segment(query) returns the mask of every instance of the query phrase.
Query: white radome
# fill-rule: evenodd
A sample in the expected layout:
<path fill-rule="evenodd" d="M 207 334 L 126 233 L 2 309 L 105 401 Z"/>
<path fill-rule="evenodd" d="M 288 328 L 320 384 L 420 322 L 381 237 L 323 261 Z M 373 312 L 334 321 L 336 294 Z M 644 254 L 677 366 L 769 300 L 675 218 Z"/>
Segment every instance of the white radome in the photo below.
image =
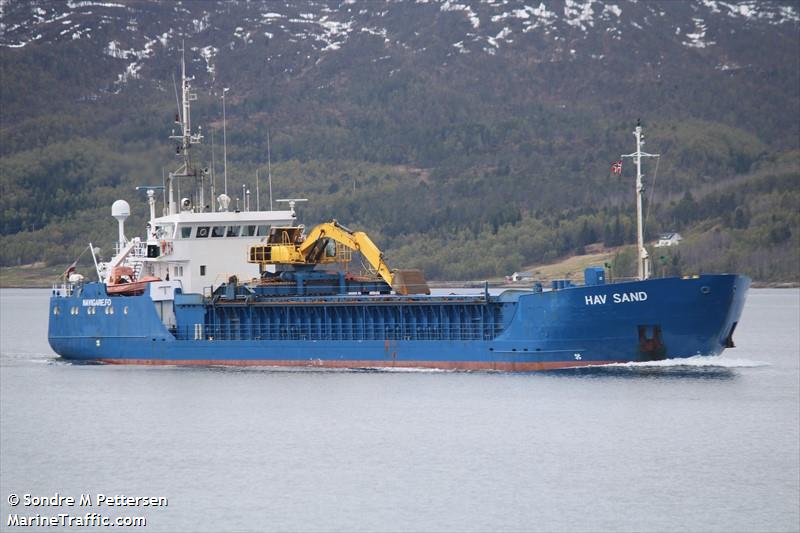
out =
<path fill-rule="evenodd" d="M 121 199 L 115 201 L 112 205 L 111 211 L 114 218 L 118 220 L 123 221 L 130 216 L 130 206 L 127 201 Z"/>

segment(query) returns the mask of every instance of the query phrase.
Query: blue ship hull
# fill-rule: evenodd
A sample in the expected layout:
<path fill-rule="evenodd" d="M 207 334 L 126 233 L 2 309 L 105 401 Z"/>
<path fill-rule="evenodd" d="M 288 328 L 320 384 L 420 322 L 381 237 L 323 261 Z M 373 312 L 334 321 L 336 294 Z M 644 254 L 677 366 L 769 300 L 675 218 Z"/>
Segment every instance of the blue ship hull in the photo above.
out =
<path fill-rule="evenodd" d="M 54 351 L 66 359 L 124 364 L 309 366 L 346 368 L 397 367 L 520 371 L 719 354 L 732 344 L 732 334 L 739 319 L 750 282 L 745 276 L 722 274 L 683 278 L 669 278 L 565 288 L 546 292 L 508 291 L 498 296 L 431 296 L 361 295 L 262 298 L 252 295 L 219 300 L 192 294 L 175 294 L 174 301 L 154 302 L 147 293 L 139 296 L 108 296 L 104 284 L 88 283 L 65 295 L 55 291 L 50 301 L 49 341 Z M 164 325 L 158 305 L 170 307 L 176 321 L 170 329 Z"/>

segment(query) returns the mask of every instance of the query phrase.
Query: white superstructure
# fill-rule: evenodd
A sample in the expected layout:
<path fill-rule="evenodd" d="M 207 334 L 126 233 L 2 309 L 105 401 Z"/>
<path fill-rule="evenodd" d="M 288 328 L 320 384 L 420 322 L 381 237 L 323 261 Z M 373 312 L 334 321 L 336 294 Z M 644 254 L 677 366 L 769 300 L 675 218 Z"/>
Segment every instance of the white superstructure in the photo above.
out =
<path fill-rule="evenodd" d="M 250 211 L 248 201 L 243 197 L 244 210 L 229 210 L 231 198 L 223 193 L 217 199 L 219 210 L 206 211 L 204 197 L 205 181 L 209 176 L 208 170 L 195 168 L 190 157 L 192 145 L 202 142 L 202 134 L 191 134 L 190 103 L 198 97 L 191 92 L 190 79 L 186 77 L 185 61 L 182 61 L 182 99 L 181 112 L 175 119 L 182 129 L 179 135 L 173 133 L 169 138 L 180 140 L 175 152 L 182 157 L 182 162 L 176 171 L 170 173 L 166 182 L 167 198 L 164 216 L 155 217 L 155 190 L 164 187 L 146 187 L 150 214 L 146 237 L 129 239 L 124 234 L 124 221 L 130 214 L 130 208 L 126 202 L 118 199 L 112 208 L 112 215 L 119 222 L 118 237 L 114 256 L 109 262 L 98 264 L 98 277 L 108 284 L 111 280 L 112 272 L 118 267 L 131 267 L 133 274 L 132 283 L 150 275 L 161 280 L 150 285 L 151 296 L 160 291 L 171 294 L 174 287 L 186 292 L 202 293 L 214 288 L 235 275 L 241 281 L 259 276 L 259 265 L 246 262 L 249 245 L 255 244 L 266 238 L 273 226 L 296 226 L 294 200 L 290 202 L 288 210 Z M 173 182 L 180 179 L 194 181 L 193 198 L 182 198 L 179 206 L 174 197 Z"/>
<path fill-rule="evenodd" d="M 122 265 L 133 266 L 137 279 L 147 276 L 155 276 L 164 281 L 179 282 L 183 292 L 201 292 L 210 287 L 216 287 L 234 275 L 241 281 L 259 276 L 258 265 L 246 263 L 248 246 L 259 242 L 268 235 L 272 226 L 288 226 L 296 224 L 292 211 L 253 211 L 248 212 L 187 212 L 155 218 L 151 223 L 152 231 L 147 239 L 134 238 L 121 246 L 117 245 L 117 254 L 104 268 L 102 274 L 106 282 L 113 268 Z"/>

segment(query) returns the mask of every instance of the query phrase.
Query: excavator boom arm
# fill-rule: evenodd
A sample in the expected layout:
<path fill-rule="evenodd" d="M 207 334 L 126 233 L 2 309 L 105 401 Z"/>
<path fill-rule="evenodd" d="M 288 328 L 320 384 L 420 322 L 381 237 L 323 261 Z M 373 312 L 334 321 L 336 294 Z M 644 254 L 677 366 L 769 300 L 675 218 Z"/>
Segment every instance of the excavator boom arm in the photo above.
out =
<path fill-rule="evenodd" d="M 365 233 L 351 231 L 334 220 L 314 227 L 302 242 L 294 237 L 290 237 L 288 230 L 301 230 L 299 227 L 285 228 L 280 240 L 250 246 L 248 253 L 248 262 L 257 263 L 263 267 L 267 265 L 314 265 L 330 262 L 332 258 L 324 256 L 328 241 L 332 240 L 351 250 L 359 252 L 385 282 L 398 294 L 406 295 L 413 294 L 431 294 L 421 270 L 391 270 L 386 263 L 382 252 Z"/>
<path fill-rule="evenodd" d="M 310 259 L 313 252 L 318 249 L 318 243 L 324 239 L 331 239 L 353 250 L 360 252 L 364 258 L 376 271 L 381 278 L 389 285 L 393 286 L 394 277 L 393 273 L 383 259 L 383 254 L 365 232 L 352 232 L 339 225 L 336 221 L 332 221 L 315 226 L 305 240 L 298 248 L 298 252 L 306 259 Z"/>

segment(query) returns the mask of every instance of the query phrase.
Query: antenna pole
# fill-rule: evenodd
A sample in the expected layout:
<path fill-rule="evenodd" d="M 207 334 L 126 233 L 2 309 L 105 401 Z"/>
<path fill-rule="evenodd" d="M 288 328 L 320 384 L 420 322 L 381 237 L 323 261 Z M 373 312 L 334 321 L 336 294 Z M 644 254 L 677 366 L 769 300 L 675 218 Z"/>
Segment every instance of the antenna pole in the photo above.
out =
<path fill-rule="evenodd" d="M 162 167 L 162 214 L 167 216 L 168 212 L 167 213 L 168 206 L 167 201 L 166 180 L 165 175 L 166 175 L 164 167 Z"/>
<path fill-rule="evenodd" d="M 211 212 L 215 212 L 215 206 L 216 202 L 215 193 L 215 163 L 214 140 L 214 130 L 212 127 L 211 132 L 211 154 L 212 158 L 211 177 L 210 189 L 211 195 Z"/>
<path fill-rule="evenodd" d="M 229 88 L 223 88 L 222 96 L 223 118 L 223 147 L 224 169 L 224 193 L 227 194 L 227 164 L 226 123 L 226 116 L 225 95 Z"/>
<path fill-rule="evenodd" d="M 268 127 L 267 132 L 268 156 L 268 174 L 269 190 L 270 208 L 271 212 L 273 209 L 273 198 L 272 187 L 271 164 L 271 160 L 270 137 L 270 132 Z"/>
<path fill-rule="evenodd" d="M 659 157 L 659 154 L 650 154 L 642 151 L 641 149 L 644 144 L 644 138 L 642 131 L 641 123 L 637 121 L 637 125 L 633 133 L 636 139 L 637 150 L 631 154 L 622 155 L 623 158 L 634 158 L 636 166 L 636 190 L 637 232 L 637 247 L 638 251 L 637 270 L 637 276 L 639 280 L 647 280 L 650 276 L 650 266 L 649 255 L 644 244 L 643 208 L 644 192 L 643 178 L 641 161 L 642 157 Z"/>
<path fill-rule="evenodd" d="M 644 245 L 643 222 L 643 210 L 644 188 L 642 179 L 641 162 L 641 145 L 642 141 L 641 134 L 641 126 L 637 126 L 634 133 L 637 145 L 636 159 L 635 157 L 637 174 L 636 181 L 636 196 L 637 228 L 637 246 L 639 251 L 639 255 L 637 264 L 638 276 L 640 280 L 649 278 L 649 268 L 648 253 Z"/>
<path fill-rule="evenodd" d="M 199 200 L 196 206 L 197 212 L 203 212 L 205 204 L 205 190 L 204 192 L 205 184 L 205 172 L 201 169 L 198 179 L 200 183 L 199 194 Z"/>
<path fill-rule="evenodd" d="M 256 211 L 260 211 L 260 203 L 259 182 L 259 170 L 257 167 L 256 172 L 256 200 L 257 206 Z"/>
<path fill-rule="evenodd" d="M 176 114 L 177 118 L 176 122 L 179 122 L 181 120 L 180 115 L 181 111 L 181 107 L 179 95 L 177 87 L 177 84 L 175 79 L 174 72 L 173 72 L 172 76 L 173 80 L 173 84 L 175 93 L 177 109 L 178 113 Z"/>
<path fill-rule="evenodd" d="M 149 209 L 150 217 L 150 223 L 151 231 L 155 231 L 155 202 L 156 204 L 155 197 L 155 191 L 152 189 L 147 189 L 146 193 L 148 200 Z"/>
<path fill-rule="evenodd" d="M 164 169 L 162 167 L 161 172 L 161 180 L 162 184 L 166 185 L 165 189 L 164 198 L 164 214 L 167 215 L 172 213 L 172 207 L 175 203 L 175 199 L 172 194 L 172 172 L 166 175 L 165 179 Z"/>
<path fill-rule="evenodd" d="M 171 214 L 175 213 L 175 204 L 173 188 L 173 174 L 171 171 L 167 176 L 168 201 L 167 208 L 167 214 Z"/>

